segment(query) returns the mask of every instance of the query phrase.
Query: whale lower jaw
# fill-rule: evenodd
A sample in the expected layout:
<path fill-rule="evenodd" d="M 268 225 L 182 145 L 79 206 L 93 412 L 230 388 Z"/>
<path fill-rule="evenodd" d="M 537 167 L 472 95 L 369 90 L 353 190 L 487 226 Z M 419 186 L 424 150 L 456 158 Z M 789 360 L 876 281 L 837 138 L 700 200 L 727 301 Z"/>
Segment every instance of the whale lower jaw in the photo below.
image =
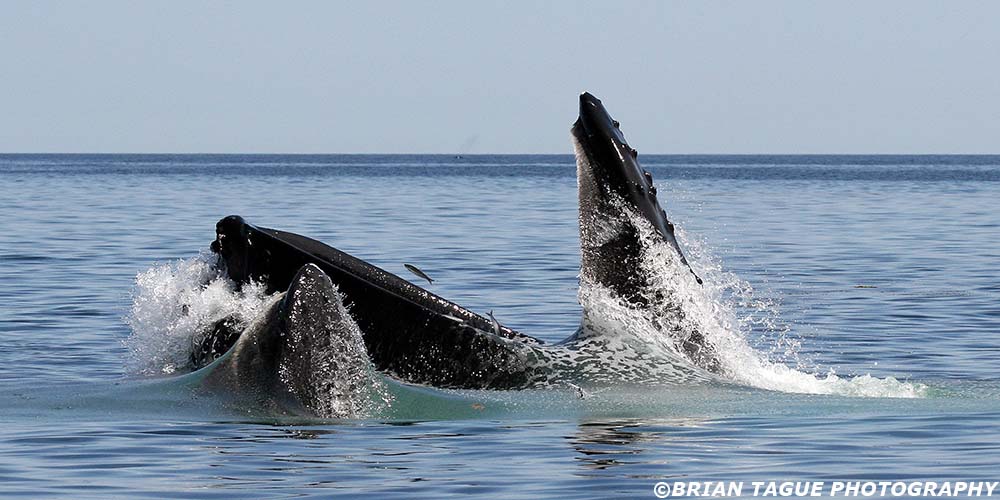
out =
<path fill-rule="evenodd" d="M 379 397 L 379 379 L 367 355 L 360 330 L 343 305 L 343 299 L 330 279 L 315 265 L 307 264 L 294 276 L 288 290 L 275 296 L 265 307 L 263 313 L 239 336 L 234 345 L 220 358 L 205 368 L 204 387 L 254 397 L 259 406 L 283 413 L 303 414 L 328 418 L 358 418 L 370 414 Z"/>

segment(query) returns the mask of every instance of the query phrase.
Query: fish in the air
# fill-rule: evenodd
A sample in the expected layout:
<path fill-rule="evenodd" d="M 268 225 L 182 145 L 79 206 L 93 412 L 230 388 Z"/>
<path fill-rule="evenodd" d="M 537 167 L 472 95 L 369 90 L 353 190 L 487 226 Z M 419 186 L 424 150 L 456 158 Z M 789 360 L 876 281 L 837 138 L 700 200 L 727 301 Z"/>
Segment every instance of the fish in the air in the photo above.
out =
<path fill-rule="evenodd" d="M 498 336 L 500 335 L 500 325 L 498 321 L 495 317 L 494 317 L 492 309 L 488 314 L 491 320 L 493 328 L 493 333 Z"/>
<path fill-rule="evenodd" d="M 432 279 L 425 273 L 417 267 L 410 264 L 405 264 L 404 262 L 404 267 L 412 273 L 417 276 L 428 281 L 429 285 L 433 283 L 433 279 Z"/>

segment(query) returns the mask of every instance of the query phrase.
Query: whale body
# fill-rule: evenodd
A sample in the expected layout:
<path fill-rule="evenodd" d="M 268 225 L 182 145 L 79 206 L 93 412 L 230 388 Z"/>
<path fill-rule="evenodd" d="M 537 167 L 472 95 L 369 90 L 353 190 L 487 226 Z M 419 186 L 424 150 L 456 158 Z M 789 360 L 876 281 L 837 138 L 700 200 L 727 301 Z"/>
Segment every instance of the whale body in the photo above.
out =
<path fill-rule="evenodd" d="M 621 346 L 604 338 L 606 332 L 583 325 L 565 340 L 554 345 L 510 329 L 352 255 L 302 235 L 253 225 L 235 214 L 219 220 L 211 250 L 218 255 L 227 275 L 238 284 L 263 283 L 269 292 L 281 294 L 254 325 L 239 333 L 223 320 L 206 336 L 193 361 L 199 367 L 211 362 L 207 383 L 284 394 L 308 410 L 337 413 L 321 407 L 321 395 L 339 392 L 351 396 L 357 387 L 333 384 L 309 373 L 319 370 L 339 371 L 353 381 L 374 369 L 402 382 L 449 388 L 476 389 L 518 389 L 555 384 L 573 385 L 582 377 L 605 370 L 609 376 L 638 381 L 660 378 L 666 363 L 630 346 Z M 586 92 L 580 98 L 580 116 L 571 129 L 577 160 L 581 254 L 580 285 L 605 289 L 627 308 L 654 310 L 678 321 L 664 326 L 673 347 L 695 367 L 708 373 L 720 371 L 717 353 L 702 333 L 683 320 L 685 312 L 677 298 L 655 286 L 655 270 L 643 265 L 652 244 L 664 252 L 677 278 L 699 286 L 701 282 L 682 252 L 672 224 L 659 203 L 651 174 L 640 166 L 637 155 L 599 99 Z M 329 353 L 332 341 L 336 346 L 335 363 L 315 359 L 314 350 Z M 615 365 L 603 350 L 614 348 L 627 365 Z"/>

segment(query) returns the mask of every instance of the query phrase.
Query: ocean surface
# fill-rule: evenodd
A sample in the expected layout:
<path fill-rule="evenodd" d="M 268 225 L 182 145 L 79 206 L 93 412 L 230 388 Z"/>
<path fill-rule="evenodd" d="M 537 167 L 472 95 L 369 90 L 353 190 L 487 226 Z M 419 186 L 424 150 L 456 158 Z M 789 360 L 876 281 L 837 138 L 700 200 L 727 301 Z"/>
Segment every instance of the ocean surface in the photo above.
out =
<path fill-rule="evenodd" d="M 307 234 L 420 284 L 402 265 L 414 263 L 436 280 L 428 289 L 522 332 L 553 342 L 572 334 L 579 324 L 576 169 L 571 155 L 439 156 L 399 155 L 0 155 L 0 498 L 263 498 L 316 497 L 437 498 L 449 495 L 515 498 L 651 498 L 658 481 L 1000 480 L 1000 156 L 640 156 L 696 270 L 707 282 L 703 303 L 746 348 L 733 353 L 747 367 L 730 380 L 651 387 L 628 385 L 593 388 L 585 399 L 559 388 L 505 392 L 447 391 L 412 387 L 412 398 L 383 413 L 359 420 L 328 421 L 263 413 L 191 387 L 171 359 L 185 356 L 191 334 L 177 318 L 136 308 L 144 300 L 169 301 L 182 292 L 192 267 L 207 261 L 217 219 L 235 213 L 258 225 Z M 220 306 L 234 297 L 198 295 L 201 304 Z"/>

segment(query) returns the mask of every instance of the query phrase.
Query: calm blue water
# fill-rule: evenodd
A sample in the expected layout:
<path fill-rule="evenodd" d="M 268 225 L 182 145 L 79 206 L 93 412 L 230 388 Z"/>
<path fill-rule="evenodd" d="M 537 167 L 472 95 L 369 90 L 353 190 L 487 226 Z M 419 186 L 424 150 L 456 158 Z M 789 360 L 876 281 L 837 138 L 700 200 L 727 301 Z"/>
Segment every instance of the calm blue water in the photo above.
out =
<path fill-rule="evenodd" d="M 473 395 L 431 392 L 404 417 L 348 422 L 290 421 L 256 415 L 252 409 L 234 408 L 177 384 L 173 378 L 138 375 L 130 362 L 128 317 L 137 273 L 203 252 L 214 236 L 214 222 L 227 214 L 320 239 L 404 276 L 403 261 L 417 264 L 436 280 L 431 290 L 479 312 L 491 310 L 508 326 L 554 342 L 571 333 L 579 323 L 575 168 L 571 156 L 261 156 L 3 155 L 0 163 L 0 497 L 258 498 L 356 496 L 437 498 L 448 493 L 516 497 L 652 498 L 653 483 L 662 480 L 828 480 L 849 479 L 998 480 L 1000 452 L 1000 157 L 947 156 L 893 157 L 642 156 L 657 182 L 662 203 L 683 232 L 697 266 L 711 277 L 738 276 L 743 297 L 722 304 L 751 319 L 743 335 L 762 355 L 811 374 L 887 378 L 928 386 L 918 399 L 799 394 L 732 385 L 661 388 L 624 387 L 580 402 L 555 390 Z"/>

